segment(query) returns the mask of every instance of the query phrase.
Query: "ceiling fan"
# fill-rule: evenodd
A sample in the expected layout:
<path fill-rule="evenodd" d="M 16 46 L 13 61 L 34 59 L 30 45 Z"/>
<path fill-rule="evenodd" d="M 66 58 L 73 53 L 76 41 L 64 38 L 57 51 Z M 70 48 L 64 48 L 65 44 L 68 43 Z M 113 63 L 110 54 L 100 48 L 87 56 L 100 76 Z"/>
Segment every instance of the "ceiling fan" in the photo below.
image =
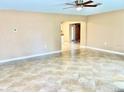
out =
<path fill-rule="evenodd" d="M 65 3 L 66 6 L 70 6 L 62 9 L 75 8 L 78 10 L 80 10 L 84 7 L 96 7 L 100 5 L 102 5 L 102 3 L 100 3 L 92 4 L 95 2 L 91 0 L 83 2 L 85 1 L 83 0 L 77 0 L 71 3 Z"/>

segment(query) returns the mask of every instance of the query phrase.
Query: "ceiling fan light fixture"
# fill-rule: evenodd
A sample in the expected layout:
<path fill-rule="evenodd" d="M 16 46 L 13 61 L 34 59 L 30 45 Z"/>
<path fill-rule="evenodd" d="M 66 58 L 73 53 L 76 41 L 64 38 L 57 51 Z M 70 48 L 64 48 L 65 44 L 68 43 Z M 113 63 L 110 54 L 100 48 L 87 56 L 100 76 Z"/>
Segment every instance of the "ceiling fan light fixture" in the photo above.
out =
<path fill-rule="evenodd" d="M 97 3 L 95 4 L 93 0 L 85 0 L 87 1 L 81 0 L 75 0 L 74 2 L 70 3 L 65 3 L 65 5 L 71 6 L 63 9 L 74 8 L 76 8 L 77 11 L 81 11 L 84 7 L 93 7 L 91 8 L 96 7 L 103 4 L 101 3 Z"/>
<path fill-rule="evenodd" d="M 77 11 L 81 11 L 82 9 L 82 7 L 80 6 L 76 8 Z"/>

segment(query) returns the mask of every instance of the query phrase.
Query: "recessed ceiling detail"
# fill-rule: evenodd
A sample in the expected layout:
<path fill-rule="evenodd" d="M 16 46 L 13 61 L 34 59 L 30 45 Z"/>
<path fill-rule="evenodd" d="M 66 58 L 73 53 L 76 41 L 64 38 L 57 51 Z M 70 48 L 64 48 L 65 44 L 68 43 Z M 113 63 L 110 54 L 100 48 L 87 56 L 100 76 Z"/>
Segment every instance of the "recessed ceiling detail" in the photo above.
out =
<path fill-rule="evenodd" d="M 82 11 L 78 11 L 75 9 L 62 9 L 66 6 L 64 6 L 64 3 L 71 2 L 72 2 L 75 0 L 0 0 L 0 9 L 13 10 L 29 11 L 34 12 L 40 12 L 55 13 L 67 14 L 78 15 L 91 15 L 99 13 L 107 12 L 117 10 L 124 9 L 124 0 L 92 0 L 96 3 L 100 3 L 98 2 L 102 3 L 102 5 L 97 7 L 92 8 L 86 7 L 81 10 Z M 87 1 L 89 0 L 85 0 L 83 1 Z"/>

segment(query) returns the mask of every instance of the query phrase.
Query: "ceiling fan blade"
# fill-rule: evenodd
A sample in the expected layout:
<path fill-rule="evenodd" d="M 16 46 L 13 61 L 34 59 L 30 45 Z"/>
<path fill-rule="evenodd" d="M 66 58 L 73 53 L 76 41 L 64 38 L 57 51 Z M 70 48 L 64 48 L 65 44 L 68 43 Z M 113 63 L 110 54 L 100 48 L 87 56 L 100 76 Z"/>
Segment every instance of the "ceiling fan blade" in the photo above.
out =
<path fill-rule="evenodd" d="M 64 9 L 75 8 L 73 7 L 65 7 L 67 8 L 62 8 Z"/>
<path fill-rule="evenodd" d="M 89 4 L 94 2 L 91 0 L 90 1 L 86 1 L 86 2 L 80 4 L 84 5 Z"/>
<path fill-rule="evenodd" d="M 97 3 L 97 5 L 102 5 L 102 3 Z"/>
<path fill-rule="evenodd" d="M 65 5 L 74 5 L 76 4 L 69 3 L 65 3 Z"/>
<path fill-rule="evenodd" d="M 97 7 L 99 5 L 96 4 L 94 5 L 84 5 L 84 7 Z"/>

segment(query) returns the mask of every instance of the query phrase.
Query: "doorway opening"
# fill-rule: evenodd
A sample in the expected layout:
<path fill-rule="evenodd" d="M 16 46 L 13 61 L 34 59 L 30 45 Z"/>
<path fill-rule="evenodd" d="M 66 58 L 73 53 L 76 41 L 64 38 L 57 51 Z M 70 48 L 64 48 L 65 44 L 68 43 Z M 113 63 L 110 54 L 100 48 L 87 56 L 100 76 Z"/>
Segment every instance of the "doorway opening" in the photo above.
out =
<path fill-rule="evenodd" d="M 82 42 L 81 38 L 82 32 L 82 26 L 83 22 L 78 21 L 80 22 L 73 22 L 67 21 L 69 22 L 62 22 L 61 25 L 61 47 L 62 51 L 70 50 L 75 49 L 79 49 L 80 47 L 80 43 Z"/>
<path fill-rule="evenodd" d="M 81 24 L 80 23 L 76 23 L 74 24 L 70 24 L 70 30 L 71 38 L 71 42 L 76 43 L 80 43 L 80 37 L 81 33 L 80 35 L 81 31 Z"/>

